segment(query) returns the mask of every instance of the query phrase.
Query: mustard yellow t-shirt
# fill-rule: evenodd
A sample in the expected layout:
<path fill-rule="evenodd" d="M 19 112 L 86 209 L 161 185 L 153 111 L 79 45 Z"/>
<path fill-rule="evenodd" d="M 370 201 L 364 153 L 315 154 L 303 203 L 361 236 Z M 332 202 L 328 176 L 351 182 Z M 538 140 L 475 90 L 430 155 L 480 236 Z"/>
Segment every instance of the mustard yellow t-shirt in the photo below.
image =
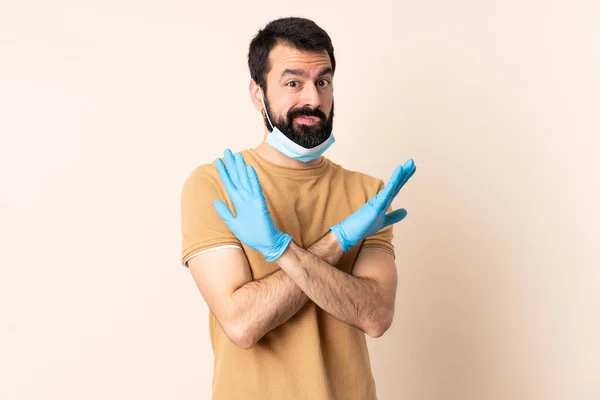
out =
<path fill-rule="evenodd" d="M 369 400 L 376 399 L 376 389 L 371 369 L 365 334 L 357 328 L 333 317 L 309 300 L 301 310 L 284 324 L 268 333 L 252 349 L 243 349 L 235 345 L 225 333 L 213 314 L 209 312 L 209 328 L 214 357 L 213 400 Z M 347 170 L 324 157 L 314 166 L 298 169 L 279 166 L 266 161 L 253 148 L 241 152 L 246 164 L 255 167 L 274 223 L 281 231 L 290 235 L 297 244 L 306 249 L 327 233 L 328 228 L 341 221 L 362 206 L 384 186 L 383 181 L 358 172 Z M 221 199 L 234 210 L 213 162 L 196 168 L 186 180 L 182 192 L 182 210 L 183 264 L 200 252 L 223 246 L 236 246 L 242 248 L 247 257 L 254 279 L 259 279 L 279 268 L 277 264 L 267 262 L 262 255 L 239 241 L 212 207 L 214 199 Z M 379 248 L 394 254 L 392 226 L 388 226 L 376 234 L 363 240 L 343 255 L 336 267 L 349 273 L 361 248 Z"/>

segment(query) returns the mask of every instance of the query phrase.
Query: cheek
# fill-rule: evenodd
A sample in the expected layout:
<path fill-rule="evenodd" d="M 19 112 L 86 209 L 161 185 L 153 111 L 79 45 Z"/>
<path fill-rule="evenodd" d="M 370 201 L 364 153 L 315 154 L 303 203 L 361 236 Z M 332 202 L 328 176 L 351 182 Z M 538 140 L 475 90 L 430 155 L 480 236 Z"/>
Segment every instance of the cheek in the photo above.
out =
<path fill-rule="evenodd" d="M 285 118 L 289 110 L 294 107 L 297 100 L 297 97 L 290 93 L 286 93 L 285 91 L 273 84 L 272 88 L 269 91 L 268 97 L 270 98 L 269 106 L 272 112 L 280 118 Z"/>
<path fill-rule="evenodd" d="M 321 103 L 323 107 L 331 108 L 331 107 L 333 100 L 333 91 L 324 91 L 321 95 L 320 97 Z"/>
<path fill-rule="evenodd" d="M 328 117 L 333 107 L 333 100 L 332 96 L 327 96 L 329 97 L 324 97 L 322 100 L 322 109 L 324 113 L 325 113 Z"/>

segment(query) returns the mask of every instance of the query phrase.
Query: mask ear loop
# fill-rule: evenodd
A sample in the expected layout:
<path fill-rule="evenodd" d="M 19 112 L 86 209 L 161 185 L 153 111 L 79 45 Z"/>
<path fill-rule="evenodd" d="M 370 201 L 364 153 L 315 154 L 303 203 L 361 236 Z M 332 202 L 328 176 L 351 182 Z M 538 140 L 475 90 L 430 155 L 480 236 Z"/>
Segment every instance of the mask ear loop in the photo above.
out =
<path fill-rule="evenodd" d="M 264 100 L 263 91 L 262 93 L 262 88 L 259 87 L 260 94 L 261 96 L 261 100 L 263 107 L 263 112 L 266 117 L 271 127 L 273 131 L 274 127 L 272 123 L 266 110 L 266 106 Z"/>

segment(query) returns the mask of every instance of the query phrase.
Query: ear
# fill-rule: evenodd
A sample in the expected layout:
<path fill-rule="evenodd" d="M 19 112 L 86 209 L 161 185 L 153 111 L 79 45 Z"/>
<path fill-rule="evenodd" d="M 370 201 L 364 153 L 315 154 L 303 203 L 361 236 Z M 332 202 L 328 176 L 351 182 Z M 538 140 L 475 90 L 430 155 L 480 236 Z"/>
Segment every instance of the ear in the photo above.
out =
<path fill-rule="evenodd" d="M 249 91 L 252 102 L 254 106 L 257 110 L 262 112 L 263 108 L 263 104 L 261 100 L 261 90 L 258 84 L 252 79 L 250 81 L 249 87 Z"/>

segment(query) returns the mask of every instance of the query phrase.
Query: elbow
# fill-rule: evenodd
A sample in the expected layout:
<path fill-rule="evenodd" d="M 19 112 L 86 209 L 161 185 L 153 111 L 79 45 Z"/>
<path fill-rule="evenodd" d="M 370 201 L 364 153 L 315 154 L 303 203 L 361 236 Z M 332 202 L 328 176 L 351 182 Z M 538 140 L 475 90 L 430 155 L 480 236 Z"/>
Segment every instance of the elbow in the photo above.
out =
<path fill-rule="evenodd" d="M 363 331 L 368 335 L 373 338 L 378 338 L 382 336 L 391 326 L 393 319 L 394 311 L 389 309 L 387 310 L 383 310 L 380 315 L 375 318 L 371 319 L 366 323 L 365 322 Z"/>
<path fill-rule="evenodd" d="M 242 337 L 235 340 L 234 343 L 235 344 L 242 349 L 247 350 L 249 350 L 253 348 L 256 343 L 256 342 L 246 337 Z"/>
<path fill-rule="evenodd" d="M 232 342 L 237 346 L 243 349 L 248 350 L 252 348 L 257 342 L 254 335 L 243 324 L 239 323 L 229 324 L 226 330 L 225 328 L 226 333 Z"/>

